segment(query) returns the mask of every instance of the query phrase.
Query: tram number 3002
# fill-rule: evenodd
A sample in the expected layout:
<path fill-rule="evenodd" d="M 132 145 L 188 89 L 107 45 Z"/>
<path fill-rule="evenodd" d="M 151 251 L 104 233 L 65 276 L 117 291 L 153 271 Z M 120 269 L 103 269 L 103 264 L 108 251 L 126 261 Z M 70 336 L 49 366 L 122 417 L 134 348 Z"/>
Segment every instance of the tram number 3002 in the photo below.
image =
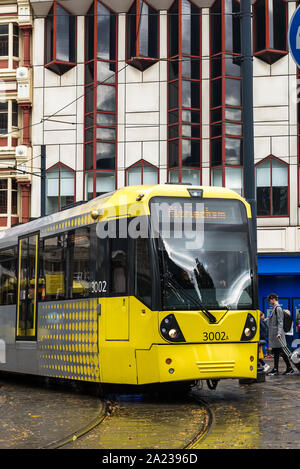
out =
<path fill-rule="evenodd" d="M 107 282 L 105 281 L 93 281 L 90 283 L 91 289 L 91 293 L 106 293 L 107 291 Z"/>
<path fill-rule="evenodd" d="M 225 341 L 229 339 L 228 335 L 226 335 L 226 332 L 222 331 L 220 332 L 203 332 L 203 340 L 204 342 L 209 341 L 211 342 L 216 341 Z"/>

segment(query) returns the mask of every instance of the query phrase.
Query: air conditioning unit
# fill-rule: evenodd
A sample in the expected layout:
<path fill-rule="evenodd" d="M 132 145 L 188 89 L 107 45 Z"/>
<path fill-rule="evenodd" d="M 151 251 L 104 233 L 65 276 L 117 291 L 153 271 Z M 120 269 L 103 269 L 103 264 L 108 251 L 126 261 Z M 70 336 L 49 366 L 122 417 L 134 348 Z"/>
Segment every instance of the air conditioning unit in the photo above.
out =
<path fill-rule="evenodd" d="M 28 147 L 27 147 L 24 145 L 20 145 L 16 147 L 16 158 L 27 158 L 28 154 Z"/>

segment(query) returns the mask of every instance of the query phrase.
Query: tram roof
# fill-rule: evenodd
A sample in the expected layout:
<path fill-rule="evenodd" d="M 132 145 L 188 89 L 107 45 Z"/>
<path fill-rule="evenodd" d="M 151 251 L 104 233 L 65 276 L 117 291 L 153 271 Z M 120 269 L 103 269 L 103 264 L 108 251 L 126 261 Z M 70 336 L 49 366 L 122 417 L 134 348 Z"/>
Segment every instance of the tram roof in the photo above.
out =
<path fill-rule="evenodd" d="M 92 215 L 93 211 L 102 210 L 104 214 L 106 209 L 109 211 L 112 208 L 116 209 L 115 213 L 116 217 L 125 216 L 129 216 L 128 209 L 138 209 L 139 213 L 149 213 L 149 200 L 153 197 L 190 197 L 188 190 L 195 189 L 203 190 L 203 198 L 215 198 L 238 199 L 245 203 L 247 210 L 248 217 L 251 217 L 251 212 L 249 204 L 235 192 L 227 188 L 206 186 L 196 186 L 176 184 L 159 184 L 157 185 L 149 185 L 127 186 L 113 192 L 105 194 L 85 203 L 64 210 L 60 212 L 35 219 L 25 224 L 21 224 L 4 231 L 0 232 L 0 248 L 17 244 L 17 241 L 19 237 L 32 233 L 40 232 L 43 237 L 66 231 L 71 228 L 76 228 L 88 225 L 96 222 Z"/>

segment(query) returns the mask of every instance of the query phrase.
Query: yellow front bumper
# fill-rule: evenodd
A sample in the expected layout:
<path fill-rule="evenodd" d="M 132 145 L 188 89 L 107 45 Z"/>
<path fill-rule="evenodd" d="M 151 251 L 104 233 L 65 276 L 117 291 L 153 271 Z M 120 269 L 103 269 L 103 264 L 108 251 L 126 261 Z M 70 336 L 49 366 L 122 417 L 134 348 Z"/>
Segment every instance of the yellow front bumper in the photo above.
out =
<path fill-rule="evenodd" d="M 256 342 L 251 343 L 193 344 L 159 345 L 154 345 L 148 350 L 136 350 L 138 384 L 143 384 L 159 382 L 166 382 L 188 380 L 235 378 L 256 378 L 257 370 L 257 364 L 258 346 Z"/>

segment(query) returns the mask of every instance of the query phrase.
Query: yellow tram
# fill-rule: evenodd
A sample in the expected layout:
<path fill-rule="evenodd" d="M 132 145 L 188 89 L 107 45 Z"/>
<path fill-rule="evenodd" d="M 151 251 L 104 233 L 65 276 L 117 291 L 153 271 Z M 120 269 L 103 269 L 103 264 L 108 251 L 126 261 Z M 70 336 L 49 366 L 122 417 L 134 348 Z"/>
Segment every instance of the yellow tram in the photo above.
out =
<path fill-rule="evenodd" d="M 227 189 L 166 184 L 150 186 L 129 186 L 67 210 L 17 226 L 0 234 L 0 370 L 69 379 L 107 383 L 139 385 L 143 384 L 230 378 L 256 378 L 259 331 L 259 314 L 257 300 L 256 261 L 249 227 L 251 212 L 248 203 L 234 192 Z"/>

